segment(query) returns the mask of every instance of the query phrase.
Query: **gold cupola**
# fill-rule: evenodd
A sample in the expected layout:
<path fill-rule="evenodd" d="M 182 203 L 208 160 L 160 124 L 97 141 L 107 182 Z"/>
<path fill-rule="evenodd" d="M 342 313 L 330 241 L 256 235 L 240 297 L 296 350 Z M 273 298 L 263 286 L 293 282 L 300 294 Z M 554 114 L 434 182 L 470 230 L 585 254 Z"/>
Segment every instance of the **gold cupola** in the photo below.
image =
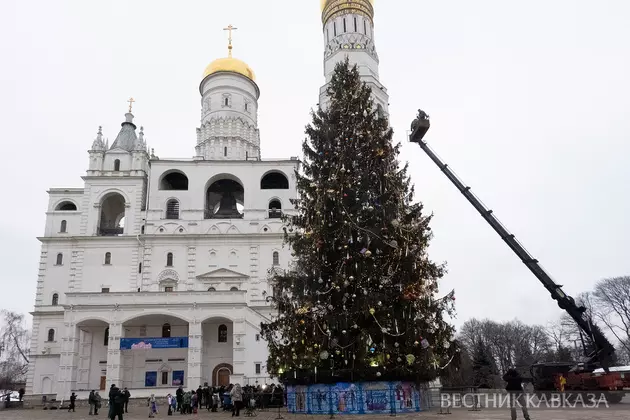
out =
<path fill-rule="evenodd" d="M 213 74 L 221 72 L 228 72 L 240 74 L 248 78 L 253 81 L 255 81 L 255 74 L 251 67 L 241 60 L 232 57 L 232 30 L 238 29 L 230 25 L 225 30 L 229 31 L 228 57 L 220 58 L 210 63 L 206 68 L 203 74 L 202 80 Z"/>
<path fill-rule="evenodd" d="M 374 0 L 320 0 L 320 4 L 322 13 L 322 21 L 325 25 L 330 19 L 339 15 L 349 13 L 349 12 L 362 14 L 368 17 L 372 20 L 374 15 Z"/>

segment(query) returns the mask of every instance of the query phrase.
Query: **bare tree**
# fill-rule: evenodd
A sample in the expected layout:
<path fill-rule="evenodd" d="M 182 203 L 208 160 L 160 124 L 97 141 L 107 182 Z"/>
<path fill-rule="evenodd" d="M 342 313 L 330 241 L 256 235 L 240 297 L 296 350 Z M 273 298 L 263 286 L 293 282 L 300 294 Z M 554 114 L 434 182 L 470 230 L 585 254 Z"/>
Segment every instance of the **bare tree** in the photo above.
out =
<path fill-rule="evenodd" d="M 464 323 L 460 331 L 460 337 L 463 344 L 468 350 L 469 354 L 473 354 L 474 349 L 485 348 L 491 356 L 493 363 L 500 372 L 504 372 L 511 367 L 516 366 L 524 368 L 536 362 L 547 360 L 553 349 L 553 345 L 544 327 L 536 325 L 527 325 L 517 320 L 501 323 L 495 321 L 472 319 Z"/>
<path fill-rule="evenodd" d="M 26 327 L 24 315 L 2 309 L 2 317 L 0 327 L 0 389 L 7 389 L 17 382 L 21 382 L 25 380 L 29 362 L 29 354 L 30 334 Z"/>
<path fill-rule="evenodd" d="M 594 301 L 597 306 L 596 317 L 604 324 L 617 340 L 619 344 L 626 353 L 630 354 L 630 276 L 617 277 L 602 279 L 596 285 L 593 293 Z"/>

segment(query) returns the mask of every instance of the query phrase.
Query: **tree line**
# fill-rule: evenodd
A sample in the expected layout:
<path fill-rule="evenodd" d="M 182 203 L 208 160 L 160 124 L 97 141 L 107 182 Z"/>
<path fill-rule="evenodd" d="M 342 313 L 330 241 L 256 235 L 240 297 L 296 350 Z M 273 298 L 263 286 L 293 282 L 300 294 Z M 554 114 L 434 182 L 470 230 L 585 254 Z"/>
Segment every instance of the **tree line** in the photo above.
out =
<path fill-rule="evenodd" d="M 502 376 L 508 368 L 513 367 L 527 373 L 531 364 L 543 362 L 578 362 L 584 360 L 584 354 L 591 352 L 595 347 L 589 338 L 583 335 L 572 318 L 567 314 L 562 314 L 558 319 L 545 325 L 528 325 L 518 320 L 499 322 L 491 320 L 470 319 L 463 324 L 458 333 L 457 337 L 461 350 L 459 360 L 446 368 L 442 379 L 445 386 L 475 386 L 487 388 L 503 387 Z M 630 365 L 630 275 L 603 279 L 597 282 L 593 290 L 577 296 L 576 303 L 586 308 L 585 315 L 589 318 L 594 329 L 599 329 L 615 346 L 615 365 Z"/>

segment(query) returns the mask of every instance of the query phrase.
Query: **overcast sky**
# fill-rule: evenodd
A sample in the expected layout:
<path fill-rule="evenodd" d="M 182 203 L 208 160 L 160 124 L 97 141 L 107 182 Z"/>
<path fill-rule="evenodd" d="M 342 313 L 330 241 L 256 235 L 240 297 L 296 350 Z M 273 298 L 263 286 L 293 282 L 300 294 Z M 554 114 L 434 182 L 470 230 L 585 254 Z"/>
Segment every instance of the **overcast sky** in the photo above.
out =
<path fill-rule="evenodd" d="M 377 0 L 375 21 L 381 80 L 388 89 L 396 141 L 406 142 L 406 131 L 418 107 L 430 114 L 433 126 L 426 139 L 571 295 L 587 290 L 600 278 L 630 274 L 630 48 L 630 3 L 626 0 L 433 1 L 419 0 Z M 225 25 L 236 25 L 234 54 L 254 68 L 261 91 L 259 118 L 263 158 L 299 156 L 303 132 L 323 81 L 323 41 L 318 0 L 92 1 L 4 0 L 0 17 L 0 116 L 4 202 L 0 209 L 0 249 L 3 268 L 0 307 L 27 313 L 34 303 L 40 245 L 36 237 L 43 234 L 48 187 L 81 187 L 91 145 L 100 124 L 112 142 L 124 118 L 128 97 L 134 96 L 136 123 L 145 127 L 147 141 L 160 157 L 192 158 L 200 112 L 199 82 L 206 64 L 226 54 Z M 418 197 L 434 215 L 431 254 L 436 261 L 448 261 L 449 272 L 442 282 L 443 292 L 456 288 L 458 324 L 471 317 L 544 323 L 561 315 L 543 287 L 418 147 L 405 143 L 401 159 L 409 161 Z"/>

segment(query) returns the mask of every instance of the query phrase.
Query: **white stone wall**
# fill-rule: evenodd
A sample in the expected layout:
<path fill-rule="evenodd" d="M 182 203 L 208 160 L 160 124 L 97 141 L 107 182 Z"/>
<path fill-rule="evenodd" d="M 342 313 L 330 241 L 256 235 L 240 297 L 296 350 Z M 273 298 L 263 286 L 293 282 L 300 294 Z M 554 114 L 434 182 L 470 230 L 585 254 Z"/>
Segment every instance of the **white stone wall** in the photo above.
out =
<path fill-rule="evenodd" d="M 224 177 L 235 180 L 244 187 L 244 220 L 231 220 L 241 234 L 257 232 L 268 219 L 267 213 L 269 202 L 273 199 L 279 199 L 284 209 L 292 209 L 289 199 L 296 197 L 296 189 L 294 171 L 297 166 L 298 161 L 264 161 L 256 162 L 232 161 L 165 161 L 160 160 L 151 162 L 149 205 L 146 221 L 155 228 L 147 228 L 146 234 L 159 233 L 159 222 L 175 223 L 175 221 L 165 220 L 166 204 L 169 199 L 174 198 L 180 202 L 180 220 L 187 222 L 195 220 L 195 224 L 179 222 L 187 233 L 207 234 L 211 227 L 223 221 L 211 220 L 204 220 L 204 213 L 207 188 L 214 182 Z M 187 191 L 160 190 L 160 180 L 171 171 L 180 171 L 188 177 L 189 186 Z M 289 182 L 289 190 L 261 190 L 260 183 L 263 176 L 272 171 L 284 173 Z M 255 220 L 257 224 L 249 223 Z"/>
<path fill-rule="evenodd" d="M 265 298 L 271 291 L 267 283 L 267 273 L 273 264 L 273 253 L 278 252 L 280 267 L 288 267 L 291 251 L 284 245 L 282 222 L 278 219 L 268 219 L 268 204 L 271 199 L 279 199 L 287 212 L 292 212 L 289 200 L 297 195 L 293 173 L 299 162 L 291 160 L 262 162 L 172 161 L 153 160 L 146 180 L 125 170 L 121 159 L 121 172 L 97 171 L 85 179 L 84 189 L 51 189 L 42 246 L 33 327 L 34 339 L 32 345 L 33 359 L 29 370 L 27 393 L 32 394 L 50 393 L 64 399 L 73 391 L 101 388 L 101 376 L 107 376 L 107 385 L 114 383 L 131 388 L 143 387 L 145 371 L 157 371 L 159 384 L 162 370 L 168 370 L 171 383 L 173 370 L 184 370 L 187 382 L 211 382 L 213 370 L 220 363 L 233 365 L 232 380 L 267 376 L 265 369 L 267 350 L 266 343 L 259 338 L 260 323 L 270 318 Z M 132 319 L 150 314 L 175 316 L 190 323 L 187 327 L 174 326 L 172 336 L 191 334 L 191 349 L 160 350 L 139 354 L 118 351 L 119 341 L 113 337 L 136 337 L 140 334 Z M 244 218 L 232 220 L 204 219 L 205 195 L 207 185 L 225 174 L 237 178 L 244 188 Z M 97 236 L 102 198 L 113 191 L 125 198 L 125 233 L 117 237 Z M 189 177 L 189 191 L 164 191 L 159 188 L 160 177 L 169 170 L 179 170 Z M 285 173 L 289 183 L 289 190 L 260 190 L 260 180 L 269 170 Z M 165 220 L 165 203 L 170 197 L 180 200 L 180 220 Z M 224 319 L 229 329 L 228 343 L 217 343 L 218 317 Z M 202 322 L 199 347 L 195 347 L 193 328 L 194 322 Z M 161 336 L 160 326 L 147 326 L 146 336 Z M 72 202 L 78 208 L 74 211 L 62 211 L 57 208 L 64 202 Z M 109 346 L 103 344 L 103 334 L 108 325 L 111 329 Z M 175 293 L 164 293 L 163 285 L 175 281 Z M 143 211 L 145 190 L 149 193 L 148 210 Z M 47 343 L 48 331 L 55 329 L 55 340 Z M 168 252 L 173 253 L 173 266 L 166 266 Z M 58 306 L 52 306 L 54 293 L 58 294 Z M 255 374 L 256 363 L 261 363 L 261 374 Z M 66 232 L 60 230 L 62 220 L 66 220 Z M 105 264 L 105 253 L 110 253 L 110 264 Z M 63 254 L 61 264 L 57 264 L 57 256 Z M 111 293 L 101 293 L 102 288 L 108 288 Z M 159 358 L 162 362 L 146 361 Z M 212 286 L 217 292 L 207 292 Z"/>

